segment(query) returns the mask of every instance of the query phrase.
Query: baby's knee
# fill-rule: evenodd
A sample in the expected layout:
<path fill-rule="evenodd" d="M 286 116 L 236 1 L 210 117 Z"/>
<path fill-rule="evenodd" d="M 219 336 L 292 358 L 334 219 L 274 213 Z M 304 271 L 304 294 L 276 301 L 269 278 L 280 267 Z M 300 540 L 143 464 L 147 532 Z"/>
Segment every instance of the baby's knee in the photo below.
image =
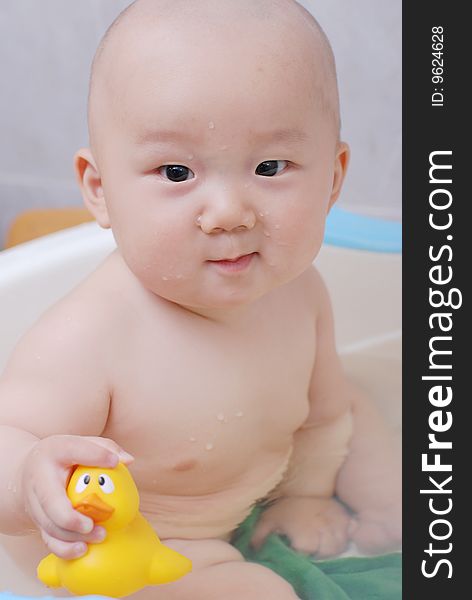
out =
<path fill-rule="evenodd" d="M 192 572 L 176 582 L 163 586 L 153 594 L 136 600 L 255 600 L 267 599 L 274 600 L 297 600 L 297 597 L 291 585 L 269 569 L 257 564 L 239 561 L 214 564 Z"/>
<path fill-rule="evenodd" d="M 177 582 L 165 586 L 158 592 L 166 592 L 161 596 L 167 600 L 240 600 L 260 600 L 265 597 L 274 600 L 294 600 L 298 599 L 291 585 L 274 572 L 264 566 L 253 563 L 246 562 L 240 552 L 226 542 L 219 540 L 172 540 L 166 539 L 165 544 L 186 556 L 192 560 L 193 566 L 192 572 Z M 155 594 L 152 600 L 160 600 L 160 594 Z"/>
<path fill-rule="evenodd" d="M 190 559 L 192 562 L 193 572 L 218 564 L 232 562 L 244 562 L 244 558 L 238 550 L 225 541 L 217 539 L 189 540 L 178 539 L 164 539 L 163 543 L 173 549 Z"/>
<path fill-rule="evenodd" d="M 235 564 L 235 568 L 233 569 L 229 580 L 233 580 L 233 589 L 226 595 L 221 597 L 233 600 L 238 600 L 243 597 L 246 600 L 259 600 L 262 598 L 269 598 L 272 600 L 297 600 L 298 598 L 292 586 L 285 580 L 270 569 L 258 564 L 245 562 L 247 563 L 243 563 Z"/>

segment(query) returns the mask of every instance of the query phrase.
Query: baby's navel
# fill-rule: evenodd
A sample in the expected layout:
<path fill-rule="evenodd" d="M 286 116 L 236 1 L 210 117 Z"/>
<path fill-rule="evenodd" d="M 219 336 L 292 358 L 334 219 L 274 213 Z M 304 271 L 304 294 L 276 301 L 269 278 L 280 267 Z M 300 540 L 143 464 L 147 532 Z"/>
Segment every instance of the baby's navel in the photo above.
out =
<path fill-rule="evenodd" d="M 185 460 L 180 462 L 176 464 L 173 468 L 174 471 L 181 472 L 188 471 L 194 469 L 197 465 L 197 461 L 192 459 L 188 459 L 190 460 Z"/>

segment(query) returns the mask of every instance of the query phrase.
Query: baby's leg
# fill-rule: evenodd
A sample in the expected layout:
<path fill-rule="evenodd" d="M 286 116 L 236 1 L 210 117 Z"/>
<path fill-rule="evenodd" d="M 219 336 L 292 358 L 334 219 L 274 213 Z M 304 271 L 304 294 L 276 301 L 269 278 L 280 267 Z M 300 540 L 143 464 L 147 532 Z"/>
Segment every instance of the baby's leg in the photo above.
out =
<path fill-rule="evenodd" d="M 129 598 L 133 600 L 260 600 L 266 598 L 273 600 L 296 600 L 297 596 L 290 585 L 275 573 L 261 565 L 245 562 L 241 554 L 229 544 L 220 540 L 167 540 L 163 543 L 192 559 L 193 571 L 180 580 L 170 584 L 148 587 Z M 36 569 L 38 562 L 49 552 L 37 534 L 25 537 L 0 536 L 1 551 L 5 550 L 14 563 L 2 577 L 1 586 L 17 594 L 30 595 L 45 594 L 59 596 L 69 595 L 64 589 L 49 589 L 36 579 Z"/>
<path fill-rule="evenodd" d="M 298 598 L 290 584 L 269 569 L 257 564 L 246 562 L 240 553 L 228 543 L 220 540 L 189 540 L 167 539 L 162 542 L 191 559 L 193 564 L 193 571 L 181 579 L 173 583 L 145 589 L 132 596 L 132 600 L 260 600 L 266 598 L 272 600 L 294 600 Z"/>
<path fill-rule="evenodd" d="M 38 533 L 26 536 L 14 536 L 0 535 L 0 591 L 6 590 L 19 595 L 54 595 L 55 590 L 50 590 L 36 578 L 36 568 L 41 559 L 49 553 Z M 61 590 L 62 594 L 55 594 L 65 596 L 64 590 Z"/>

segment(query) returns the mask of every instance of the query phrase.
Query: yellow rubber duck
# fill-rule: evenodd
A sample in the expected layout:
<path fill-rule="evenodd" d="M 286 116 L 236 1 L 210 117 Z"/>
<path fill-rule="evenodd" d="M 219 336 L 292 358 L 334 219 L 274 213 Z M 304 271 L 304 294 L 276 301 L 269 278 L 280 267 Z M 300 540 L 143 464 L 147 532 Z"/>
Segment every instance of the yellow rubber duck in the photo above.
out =
<path fill-rule="evenodd" d="M 67 488 L 67 493 L 75 509 L 88 516 L 107 530 L 106 540 L 98 544 L 90 544 L 85 555 L 76 559 L 64 560 L 51 553 L 39 563 L 37 571 L 38 578 L 49 587 L 64 587 L 76 595 L 99 594 L 118 598 L 131 594 L 148 585 L 168 583 L 177 580 L 192 570 L 192 564 L 189 559 L 162 544 L 152 527 L 139 512 L 139 494 L 133 479 L 126 466 L 121 463 L 113 469 L 78 466 L 74 471 Z"/>

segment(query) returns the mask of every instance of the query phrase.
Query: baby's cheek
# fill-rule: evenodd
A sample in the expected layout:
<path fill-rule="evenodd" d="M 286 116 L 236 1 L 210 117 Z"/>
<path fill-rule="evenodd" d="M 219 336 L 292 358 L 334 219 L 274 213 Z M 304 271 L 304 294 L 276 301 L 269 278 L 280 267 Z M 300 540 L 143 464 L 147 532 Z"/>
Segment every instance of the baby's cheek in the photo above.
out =
<path fill-rule="evenodd" d="M 120 253 L 131 271 L 140 279 L 145 275 L 160 268 L 159 262 L 162 260 L 163 253 L 158 251 L 160 245 L 158 239 L 153 230 L 144 224 L 134 221 L 130 219 L 126 224 L 121 223 L 120 226 L 114 226 L 113 231 Z"/>
<path fill-rule="evenodd" d="M 288 248 L 293 259 L 307 260 L 311 261 L 317 253 L 321 245 L 324 233 L 325 220 L 325 216 L 323 212 L 309 206 L 307 207 L 300 207 L 286 218 L 285 222 L 276 233 L 274 237 L 281 250 Z"/>
<path fill-rule="evenodd" d="M 134 274 L 147 289 L 163 297 L 173 300 L 178 299 L 182 288 L 188 285 L 192 278 L 192 273 L 195 266 L 195 248 L 189 248 L 184 239 L 180 238 L 177 230 L 161 229 L 156 227 L 143 233 L 132 241 L 128 248 L 128 254 L 124 257 L 128 265 Z"/>

